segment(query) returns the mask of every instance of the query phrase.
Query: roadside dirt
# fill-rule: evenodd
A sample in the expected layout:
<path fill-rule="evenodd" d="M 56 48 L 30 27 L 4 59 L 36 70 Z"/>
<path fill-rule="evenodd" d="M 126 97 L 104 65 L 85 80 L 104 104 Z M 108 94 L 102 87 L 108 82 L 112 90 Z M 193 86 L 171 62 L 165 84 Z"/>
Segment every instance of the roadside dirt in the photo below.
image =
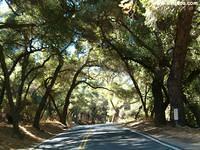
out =
<path fill-rule="evenodd" d="M 49 121 L 45 122 L 42 122 L 41 125 L 41 130 L 43 131 L 39 131 L 34 128 L 29 124 L 25 125 L 20 125 L 20 128 L 24 136 L 22 139 L 15 138 L 12 132 L 12 126 L 5 123 L 0 123 L 0 150 L 7 150 L 22 149 L 26 149 L 32 147 L 37 144 L 41 142 L 46 139 L 50 138 L 55 135 L 59 133 L 63 132 L 63 130 L 64 126 L 58 122 L 54 121 Z"/>
<path fill-rule="evenodd" d="M 186 150 L 200 150 L 200 128 L 181 127 L 173 127 L 169 125 L 168 125 L 164 127 L 156 127 L 152 121 L 143 121 L 135 122 L 137 121 L 134 121 L 130 122 L 123 124 L 123 126 L 148 134 L 163 141 L 179 147 Z"/>

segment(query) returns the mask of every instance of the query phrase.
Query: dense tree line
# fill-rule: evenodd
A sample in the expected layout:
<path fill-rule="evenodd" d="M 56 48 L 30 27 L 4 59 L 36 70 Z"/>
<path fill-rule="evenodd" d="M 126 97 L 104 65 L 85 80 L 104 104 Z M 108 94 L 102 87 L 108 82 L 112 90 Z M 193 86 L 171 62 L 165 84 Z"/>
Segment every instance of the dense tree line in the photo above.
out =
<path fill-rule="evenodd" d="M 23 120 L 32 121 L 34 127 L 40 130 L 40 120 L 46 116 L 52 117 L 55 116 L 61 122 L 66 125 L 72 120 L 78 123 L 82 120 L 91 120 L 91 123 L 107 121 L 108 111 L 108 103 L 110 103 L 111 107 L 114 112 L 112 120 L 117 121 L 120 115 L 120 110 L 126 109 L 127 105 L 134 104 L 133 99 L 139 104 L 139 108 L 132 108 L 135 112 L 135 119 L 140 113 L 143 118 L 153 118 L 156 125 L 165 125 L 167 120 L 166 115 L 170 113 L 170 120 L 173 121 L 173 110 L 177 108 L 179 117 L 178 124 L 183 125 L 200 126 L 200 88 L 199 47 L 200 43 L 199 30 L 199 7 L 197 4 L 191 5 L 160 5 L 154 1 L 132 0 L 115 1 L 103 0 L 86 0 L 82 1 L 70 0 L 65 1 L 61 0 L 55 1 L 51 0 L 39 1 L 25 0 L 11 1 L 7 0 L 0 2 L 0 4 L 4 3 L 8 6 L 10 11 L 1 14 L 0 23 L 0 64 L 1 68 L 0 75 L 0 104 L 1 112 L 6 114 L 8 122 L 13 124 L 14 132 L 20 134 L 19 125 Z M 113 97 L 119 100 L 115 103 Z M 170 112 L 167 111 L 170 106 Z"/>

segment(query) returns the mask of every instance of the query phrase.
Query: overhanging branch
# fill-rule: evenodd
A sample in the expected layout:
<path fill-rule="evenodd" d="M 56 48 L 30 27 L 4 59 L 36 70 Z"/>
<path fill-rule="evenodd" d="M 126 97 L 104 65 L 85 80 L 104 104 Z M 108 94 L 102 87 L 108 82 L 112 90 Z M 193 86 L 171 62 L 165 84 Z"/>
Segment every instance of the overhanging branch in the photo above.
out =
<path fill-rule="evenodd" d="M 102 89 L 115 93 L 115 91 L 102 86 L 95 86 L 91 84 L 86 81 L 79 81 L 76 83 L 77 85 L 83 83 L 94 89 Z"/>
<path fill-rule="evenodd" d="M 149 46 L 136 35 L 124 22 L 120 21 L 120 25 L 121 25 L 133 36 L 136 41 L 135 42 L 139 44 L 141 46 L 147 49 L 151 54 L 157 58 L 158 58 L 157 54 L 155 53 L 154 49 Z"/>
<path fill-rule="evenodd" d="M 2 23 L 1 21 L 0 25 L 0 29 L 8 29 L 6 28 L 15 29 L 24 28 L 31 27 L 35 27 L 36 25 L 37 24 L 30 23 L 26 23 L 28 24 L 24 23 L 19 24 L 13 23 Z"/>

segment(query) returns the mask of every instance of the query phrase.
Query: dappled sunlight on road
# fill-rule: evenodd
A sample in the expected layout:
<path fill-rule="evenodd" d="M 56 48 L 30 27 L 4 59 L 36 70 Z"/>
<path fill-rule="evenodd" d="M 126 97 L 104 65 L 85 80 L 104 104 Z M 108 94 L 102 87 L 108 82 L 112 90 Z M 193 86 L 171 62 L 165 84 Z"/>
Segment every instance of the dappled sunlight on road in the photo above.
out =
<path fill-rule="evenodd" d="M 160 150 L 158 149 L 166 150 L 175 149 L 173 150 L 178 150 L 179 148 L 174 147 L 170 145 L 163 143 L 157 140 L 157 141 L 141 134 L 137 133 L 125 128 L 122 128 L 116 125 L 109 124 L 106 124 L 102 125 L 96 125 L 78 126 L 64 132 L 49 140 L 47 140 L 43 143 L 37 146 L 36 149 L 61 149 L 80 150 L 84 149 L 89 150 L 120 150 L 124 149 L 128 150 L 135 149 L 149 149 Z"/>

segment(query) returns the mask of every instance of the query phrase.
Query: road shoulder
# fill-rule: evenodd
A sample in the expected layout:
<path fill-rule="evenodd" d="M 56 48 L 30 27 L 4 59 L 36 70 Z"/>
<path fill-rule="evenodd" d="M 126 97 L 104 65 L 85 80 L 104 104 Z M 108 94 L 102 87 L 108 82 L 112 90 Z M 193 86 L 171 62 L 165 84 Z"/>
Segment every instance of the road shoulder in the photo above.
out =
<path fill-rule="evenodd" d="M 175 145 L 184 149 L 189 150 L 199 150 L 200 148 L 200 129 L 195 129 L 187 127 L 173 127 L 169 126 L 163 127 L 155 127 L 152 121 L 140 121 L 138 122 L 135 121 L 131 122 L 122 124 L 122 126 L 127 127 L 131 129 L 133 129 L 137 131 L 151 135 L 153 137 L 170 144 Z"/>

